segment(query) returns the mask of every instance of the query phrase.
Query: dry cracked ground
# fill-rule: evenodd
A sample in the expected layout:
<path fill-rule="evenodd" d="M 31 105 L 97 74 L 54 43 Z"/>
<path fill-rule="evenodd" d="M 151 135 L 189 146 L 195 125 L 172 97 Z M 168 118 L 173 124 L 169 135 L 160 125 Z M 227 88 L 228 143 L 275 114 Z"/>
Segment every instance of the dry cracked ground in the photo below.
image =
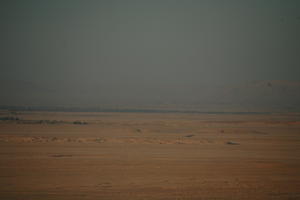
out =
<path fill-rule="evenodd" d="M 0 111 L 0 199 L 7 200 L 64 200 L 89 199 L 120 200 L 128 199 L 132 200 L 205 199 L 220 199 L 224 200 L 241 199 L 285 199 L 289 200 L 300 199 L 300 114 L 294 114 L 190 114 L 170 113 L 166 114 L 152 113 L 84 113 L 50 112 L 16 112 Z"/>

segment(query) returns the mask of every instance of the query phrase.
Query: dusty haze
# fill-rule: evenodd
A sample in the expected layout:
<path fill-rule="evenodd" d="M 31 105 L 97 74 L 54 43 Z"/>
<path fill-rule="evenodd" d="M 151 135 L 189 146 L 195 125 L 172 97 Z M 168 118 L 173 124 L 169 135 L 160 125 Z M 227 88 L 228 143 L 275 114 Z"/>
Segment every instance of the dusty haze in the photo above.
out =
<path fill-rule="evenodd" d="M 300 2 L 295 0 L 278 1 L 138 1 L 1 1 L 0 9 L 1 39 L 0 79 L 1 83 L 0 105 L 61 106 L 143 106 L 189 106 L 201 109 L 205 108 L 209 110 L 217 109 L 258 110 L 299 110 L 300 78 L 299 56 L 300 48 Z"/>
<path fill-rule="evenodd" d="M 300 0 L 294 0 L 147 0 L 0 0 L 0 199 L 9 200 L 93 200 L 97 199 L 114 200 L 259 200 L 290 200 L 300 199 L 300 36 Z"/>

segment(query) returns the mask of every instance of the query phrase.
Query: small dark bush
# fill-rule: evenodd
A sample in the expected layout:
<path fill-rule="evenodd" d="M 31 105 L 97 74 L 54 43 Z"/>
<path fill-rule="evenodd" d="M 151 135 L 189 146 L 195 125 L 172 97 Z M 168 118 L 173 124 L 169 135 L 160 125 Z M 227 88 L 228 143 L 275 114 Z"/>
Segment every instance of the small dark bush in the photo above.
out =
<path fill-rule="evenodd" d="M 186 137 L 193 137 L 195 135 L 191 134 L 189 135 L 184 136 Z"/>
<path fill-rule="evenodd" d="M 8 121 L 8 120 L 12 121 L 16 121 L 21 120 L 17 117 L 0 117 L 0 120 L 4 121 Z"/>
<path fill-rule="evenodd" d="M 232 145 L 238 145 L 240 144 L 232 141 L 229 141 L 225 144 Z"/>
<path fill-rule="evenodd" d="M 86 125 L 87 123 L 88 122 L 75 121 L 74 120 L 73 124 L 80 125 Z"/>

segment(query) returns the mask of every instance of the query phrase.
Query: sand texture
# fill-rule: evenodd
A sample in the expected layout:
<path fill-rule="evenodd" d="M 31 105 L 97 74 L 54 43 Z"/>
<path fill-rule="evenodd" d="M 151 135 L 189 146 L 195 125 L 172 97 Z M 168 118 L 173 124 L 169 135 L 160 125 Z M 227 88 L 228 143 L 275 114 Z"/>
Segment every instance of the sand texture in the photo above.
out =
<path fill-rule="evenodd" d="M 217 200 L 252 199 L 282 199 L 291 200 L 300 199 L 300 117 L 296 114 L 272 114 L 264 115 L 254 114 L 250 115 L 226 114 L 199 114 L 120 113 L 24 112 L 10 113 L 3 111 L 0 116 L 4 119 L 0 121 L 0 199 L 7 200 L 82 200 L 89 199 L 138 200 L 143 199 L 163 200 L 174 199 L 190 200 L 212 199 Z M 3 118 L 8 115 L 19 119 Z"/>

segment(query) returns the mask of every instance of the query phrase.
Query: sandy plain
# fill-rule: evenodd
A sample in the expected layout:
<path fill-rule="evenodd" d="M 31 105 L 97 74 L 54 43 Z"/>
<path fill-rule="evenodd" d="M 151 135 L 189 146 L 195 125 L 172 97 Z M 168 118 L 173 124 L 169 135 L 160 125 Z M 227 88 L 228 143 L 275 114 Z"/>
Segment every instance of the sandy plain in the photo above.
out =
<path fill-rule="evenodd" d="M 20 120 L 0 120 L 0 199 L 7 200 L 56 200 L 97 199 L 130 200 L 207 199 L 300 199 L 300 114 L 214 114 L 152 113 L 108 113 L 42 112 L 19 112 L 14 114 Z M 1 111 L 0 116 L 4 117 L 12 114 L 5 111 Z"/>

